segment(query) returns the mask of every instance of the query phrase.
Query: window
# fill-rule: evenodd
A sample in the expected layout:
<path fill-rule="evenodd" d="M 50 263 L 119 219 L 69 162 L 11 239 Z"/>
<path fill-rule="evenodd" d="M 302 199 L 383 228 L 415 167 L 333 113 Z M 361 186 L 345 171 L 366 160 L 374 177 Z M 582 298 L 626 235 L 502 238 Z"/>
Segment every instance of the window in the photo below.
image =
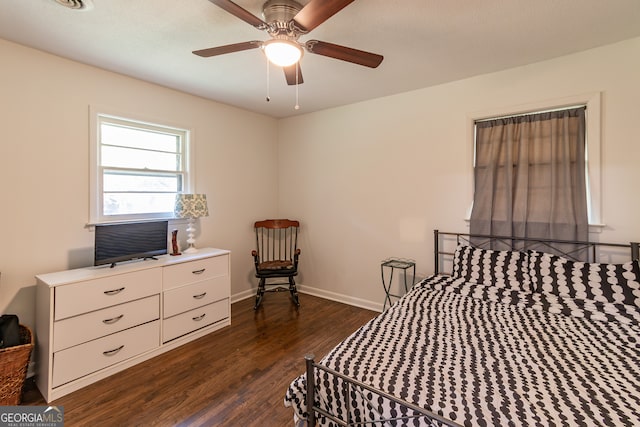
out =
<path fill-rule="evenodd" d="M 490 119 L 476 122 L 475 155 L 475 192 L 470 227 L 473 234 L 547 238 L 569 240 L 588 240 L 586 173 L 585 105 L 579 107 Z"/>
<path fill-rule="evenodd" d="M 118 221 L 155 219 L 173 217 L 174 202 L 176 193 L 189 192 L 189 130 L 126 118 L 116 115 L 92 111 L 91 174 L 91 223 Z"/>
<path fill-rule="evenodd" d="M 600 104 L 600 92 L 595 92 L 552 100 L 487 111 L 476 112 L 468 115 L 467 126 L 470 144 L 467 153 L 467 163 L 472 167 L 476 164 L 475 153 L 476 122 L 485 120 L 494 117 L 503 117 L 520 115 L 538 111 L 544 111 L 564 109 L 579 105 L 586 105 L 586 150 L 585 154 L 586 182 L 587 187 L 586 191 L 589 227 L 590 232 L 600 232 L 603 226 L 601 215 L 601 168 L 600 155 L 601 151 Z M 469 198 L 470 202 L 473 200 L 474 174 L 470 173 L 471 181 Z M 470 218 L 472 208 L 471 206 L 467 214 L 467 219 Z"/>

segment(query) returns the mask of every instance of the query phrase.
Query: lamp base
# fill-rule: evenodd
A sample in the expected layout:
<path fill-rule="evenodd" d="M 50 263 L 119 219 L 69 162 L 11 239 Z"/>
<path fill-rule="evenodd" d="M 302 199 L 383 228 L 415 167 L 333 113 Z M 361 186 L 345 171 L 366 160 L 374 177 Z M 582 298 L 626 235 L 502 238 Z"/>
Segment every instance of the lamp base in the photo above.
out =
<path fill-rule="evenodd" d="M 187 254 L 191 253 L 195 253 L 199 251 L 195 246 L 195 237 L 194 237 L 196 229 L 194 223 L 195 222 L 194 218 L 189 218 L 188 222 L 188 226 L 186 230 L 188 236 L 187 240 L 188 248 L 182 252 Z"/>

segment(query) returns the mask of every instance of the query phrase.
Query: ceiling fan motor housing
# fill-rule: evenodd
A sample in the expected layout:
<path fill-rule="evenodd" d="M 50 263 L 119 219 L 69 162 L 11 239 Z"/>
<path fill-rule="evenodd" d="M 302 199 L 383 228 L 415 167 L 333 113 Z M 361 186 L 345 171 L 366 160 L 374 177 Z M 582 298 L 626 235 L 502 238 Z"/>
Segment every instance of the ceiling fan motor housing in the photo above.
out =
<path fill-rule="evenodd" d="M 77 10 L 89 10 L 93 8 L 92 0 L 54 0 L 59 4 L 70 9 Z"/>
<path fill-rule="evenodd" d="M 263 16 L 265 21 L 269 26 L 267 30 L 272 37 L 284 38 L 296 40 L 300 36 L 301 32 L 292 25 L 292 21 L 296 14 L 304 7 L 299 3 L 293 0 L 269 0 L 263 4 Z"/>

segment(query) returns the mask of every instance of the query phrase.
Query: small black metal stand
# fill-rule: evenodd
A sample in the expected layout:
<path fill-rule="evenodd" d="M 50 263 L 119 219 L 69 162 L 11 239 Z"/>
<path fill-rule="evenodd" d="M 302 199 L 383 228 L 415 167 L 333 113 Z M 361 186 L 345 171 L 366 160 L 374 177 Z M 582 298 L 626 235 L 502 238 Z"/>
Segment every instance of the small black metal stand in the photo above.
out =
<path fill-rule="evenodd" d="M 383 311 L 386 310 L 387 301 L 390 307 L 392 304 L 391 297 L 399 298 L 403 295 L 396 295 L 391 293 L 391 286 L 393 282 L 393 274 L 395 269 L 399 269 L 403 270 L 404 280 L 404 287 L 405 293 L 413 286 L 415 278 L 415 261 L 407 259 L 397 258 L 389 258 L 382 261 L 381 268 L 382 283 L 386 295 L 383 307 Z M 408 286 L 407 281 L 407 269 L 413 268 L 413 273 L 411 286 Z M 385 279 L 385 266 L 390 269 L 389 281 L 387 283 Z"/>

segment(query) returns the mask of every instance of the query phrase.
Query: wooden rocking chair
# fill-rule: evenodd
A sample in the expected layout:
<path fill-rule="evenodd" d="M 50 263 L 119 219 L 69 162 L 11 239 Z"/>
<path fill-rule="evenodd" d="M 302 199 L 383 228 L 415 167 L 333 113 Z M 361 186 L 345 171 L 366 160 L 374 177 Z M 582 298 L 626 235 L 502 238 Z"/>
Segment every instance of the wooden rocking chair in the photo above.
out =
<path fill-rule="evenodd" d="M 294 220 L 282 219 L 272 219 L 255 222 L 254 226 L 256 234 L 256 249 L 251 253 L 254 258 L 255 274 L 259 281 L 254 310 L 258 309 L 263 299 L 265 292 L 289 291 L 293 302 L 297 308 L 300 304 L 294 278 L 298 272 L 298 258 L 301 252 L 297 245 L 299 222 Z M 286 277 L 288 282 L 267 283 L 267 279 L 281 279 Z M 278 286 L 275 288 L 267 289 L 267 286 Z M 288 284 L 288 289 L 281 286 Z"/>

